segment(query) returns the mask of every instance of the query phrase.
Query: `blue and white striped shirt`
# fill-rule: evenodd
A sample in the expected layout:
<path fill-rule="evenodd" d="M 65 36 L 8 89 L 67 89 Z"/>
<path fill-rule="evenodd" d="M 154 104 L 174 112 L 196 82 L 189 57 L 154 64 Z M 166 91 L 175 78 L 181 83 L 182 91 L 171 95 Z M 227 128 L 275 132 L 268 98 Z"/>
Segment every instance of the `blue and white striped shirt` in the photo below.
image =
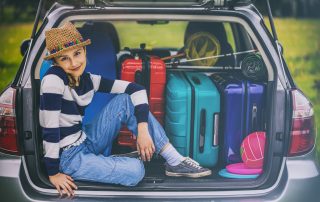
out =
<path fill-rule="evenodd" d="M 111 80 L 103 78 L 101 76 L 92 74 L 85 72 L 81 75 L 79 87 L 71 88 L 68 85 L 68 78 L 63 69 L 57 66 L 53 66 L 48 71 L 41 81 L 40 94 L 40 110 L 39 114 L 40 124 L 42 128 L 43 140 L 43 145 L 45 154 L 44 159 L 48 174 L 49 175 L 54 175 L 59 172 L 60 154 L 62 148 L 71 144 L 78 140 L 83 132 L 82 129 L 82 120 L 86 106 L 88 106 L 92 100 L 95 92 L 116 93 L 126 93 L 130 95 L 133 104 L 135 108 L 135 114 L 138 123 L 143 122 L 147 122 L 148 118 L 149 108 L 146 90 L 141 85 L 121 80 Z"/>

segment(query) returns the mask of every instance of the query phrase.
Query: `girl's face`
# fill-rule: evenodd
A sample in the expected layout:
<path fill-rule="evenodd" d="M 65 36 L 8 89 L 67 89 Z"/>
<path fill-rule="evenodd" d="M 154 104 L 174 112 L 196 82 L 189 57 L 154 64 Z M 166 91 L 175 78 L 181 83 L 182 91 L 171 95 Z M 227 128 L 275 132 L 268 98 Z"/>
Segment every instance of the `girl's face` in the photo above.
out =
<path fill-rule="evenodd" d="M 59 66 L 68 74 L 69 74 L 74 77 L 78 77 L 81 76 L 86 66 L 86 54 L 85 49 L 84 47 L 80 47 L 74 49 L 63 52 L 63 54 L 54 58 L 55 63 Z"/>

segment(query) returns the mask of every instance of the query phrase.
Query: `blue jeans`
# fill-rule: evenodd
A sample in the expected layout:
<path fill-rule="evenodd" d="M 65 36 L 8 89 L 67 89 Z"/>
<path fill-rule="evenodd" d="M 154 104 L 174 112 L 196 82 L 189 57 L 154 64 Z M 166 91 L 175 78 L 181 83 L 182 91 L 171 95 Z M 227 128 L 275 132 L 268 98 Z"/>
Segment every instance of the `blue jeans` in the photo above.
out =
<path fill-rule="evenodd" d="M 105 107 L 92 123 L 86 125 L 83 129 L 87 136 L 87 138 L 83 143 L 78 146 L 74 146 L 62 152 L 60 159 L 60 171 L 71 176 L 74 180 L 92 181 L 97 182 L 119 184 L 127 186 L 134 186 L 142 180 L 145 172 L 143 162 L 135 158 L 121 157 L 116 157 L 110 156 L 112 144 L 113 140 L 116 138 L 122 124 L 126 124 L 129 130 L 133 132 L 133 134 L 137 135 L 137 121 L 134 115 L 134 107 L 128 94 L 121 94 L 114 97 Z M 169 141 L 162 127 L 150 112 L 149 114 L 148 123 L 149 132 L 155 145 L 156 153 L 159 153 L 161 150 Z"/>

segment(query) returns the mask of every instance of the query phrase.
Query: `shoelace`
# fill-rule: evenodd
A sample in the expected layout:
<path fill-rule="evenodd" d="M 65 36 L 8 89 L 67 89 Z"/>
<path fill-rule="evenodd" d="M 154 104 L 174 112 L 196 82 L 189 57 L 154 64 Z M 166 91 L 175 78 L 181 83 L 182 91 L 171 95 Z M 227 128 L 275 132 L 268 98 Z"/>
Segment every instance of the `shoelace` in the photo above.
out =
<path fill-rule="evenodd" d="M 202 168 L 199 164 L 199 163 L 188 157 L 186 157 L 185 162 L 189 165 L 197 169 L 202 169 Z"/>

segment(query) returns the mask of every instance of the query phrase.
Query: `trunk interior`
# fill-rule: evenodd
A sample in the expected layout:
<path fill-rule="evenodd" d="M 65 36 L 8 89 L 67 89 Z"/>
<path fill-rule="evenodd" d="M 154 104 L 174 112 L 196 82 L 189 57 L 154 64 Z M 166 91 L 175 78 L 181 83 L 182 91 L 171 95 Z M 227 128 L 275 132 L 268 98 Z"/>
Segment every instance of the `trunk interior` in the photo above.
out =
<path fill-rule="evenodd" d="M 224 190 L 231 186 L 232 187 L 243 184 L 254 183 L 256 179 L 238 179 L 222 177 L 218 172 L 225 168 L 226 164 L 223 158 L 225 158 L 223 148 L 224 137 L 219 132 L 219 140 L 218 159 L 214 166 L 210 168 L 213 171 L 211 176 L 196 179 L 183 177 L 170 177 L 165 175 L 165 160 L 159 155 L 154 155 L 152 161 L 144 163 L 146 173 L 144 179 L 135 187 L 124 187 L 122 186 L 80 181 L 77 183 L 78 187 L 93 190 L 121 190 L 125 189 L 134 190 L 173 190 L 185 189 L 195 190 L 197 189 L 202 190 L 206 189 L 211 190 L 212 188 Z M 36 163 L 37 167 L 34 167 L 34 174 L 42 180 L 38 181 L 45 184 L 42 185 L 50 186 L 42 159 L 43 157 L 42 152 L 42 147 L 41 138 L 39 138 L 38 147 L 39 155 L 35 158 L 32 156 L 26 156 L 26 159 L 30 159 L 29 163 L 31 164 Z M 117 154 L 126 153 L 134 150 L 128 147 L 119 146 L 116 139 L 114 143 L 112 153 Z M 40 125 L 38 125 L 38 131 L 41 131 Z M 220 120 L 219 128 L 221 128 L 222 124 Z M 224 117 L 222 113 L 220 117 Z M 263 120 L 266 120 L 264 116 Z M 261 124 L 265 126 L 265 123 Z"/>
<path fill-rule="evenodd" d="M 234 133 L 230 138 L 226 138 L 226 131 L 229 126 L 230 116 L 232 117 L 238 113 L 242 114 L 239 134 L 244 136 L 238 142 L 237 148 L 240 148 L 240 144 L 244 137 L 253 132 L 258 131 L 262 131 L 267 132 L 267 123 L 270 113 L 266 112 L 267 106 L 266 100 L 272 97 L 273 82 L 267 82 L 266 78 L 267 72 L 259 79 L 254 81 L 250 77 L 245 77 L 241 69 L 232 67 L 239 67 L 241 62 L 246 58 L 246 54 L 223 57 L 228 59 L 219 59 L 208 64 L 196 64 L 191 62 L 187 65 L 179 64 L 175 66 L 174 56 L 166 63 L 166 82 L 164 85 L 164 103 L 161 110 L 167 112 L 170 102 L 176 102 L 169 99 L 169 84 L 171 88 L 181 87 L 178 82 L 172 82 L 172 75 L 184 74 L 181 78 L 190 87 L 183 90 L 180 89 L 181 93 L 187 93 L 191 94 L 191 99 L 188 104 L 190 112 L 190 117 L 186 118 L 186 124 L 182 121 L 169 124 L 170 120 L 165 112 L 162 117 L 163 121 L 162 123 L 170 140 L 177 149 L 186 156 L 195 157 L 198 153 L 202 153 L 208 147 L 215 147 L 214 151 L 216 156 L 209 167 L 213 171 L 211 176 L 196 179 L 181 177 L 169 177 L 165 175 L 164 159 L 158 155 L 154 155 L 152 161 L 145 163 L 145 167 L 146 173 L 144 179 L 135 187 L 126 187 L 115 185 L 78 181 L 77 184 L 80 189 L 95 190 L 200 190 L 219 190 L 242 189 L 246 186 L 250 187 L 258 185 L 262 181 L 258 179 L 265 174 L 258 175 L 253 178 L 249 177 L 241 179 L 237 179 L 232 177 L 222 177 L 219 173 L 227 164 L 240 162 L 239 155 L 236 159 L 228 158 L 234 152 L 225 148 L 226 142 L 233 138 Z M 42 187 L 52 187 L 48 179 L 42 159 L 43 155 L 41 132 L 41 128 L 38 119 L 39 110 L 41 69 L 40 76 L 35 76 L 34 85 L 35 114 L 37 125 L 37 135 L 35 140 L 37 156 L 25 155 L 31 178 L 35 179 L 36 184 Z M 197 104 L 196 92 L 192 86 L 203 82 L 202 78 L 192 80 L 187 78 L 189 73 L 200 73 L 207 77 L 219 95 L 218 99 L 220 103 L 217 120 L 211 115 L 209 120 L 203 122 L 203 117 L 208 116 L 208 112 L 199 111 L 200 114 L 196 115 L 196 109 L 193 109 Z M 161 58 L 171 56 L 179 53 L 179 49 L 167 49 L 163 55 L 163 49 L 154 49 L 151 52 L 143 51 L 145 45 L 140 45 L 140 48 L 132 49 L 131 57 L 121 57 L 122 53 L 128 51 L 124 44 L 115 48 L 117 55 L 117 67 L 114 73 L 118 79 L 121 72 L 121 65 L 125 59 L 139 56 L 140 58 L 149 55 L 156 56 Z M 235 52 L 238 50 L 252 50 L 255 46 L 250 38 L 241 27 L 232 24 L 224 27 L 230 31 L 233 35 L 231 52 Z M 227 98 L 225 94 L 229 83 L 224 80 L 232 77 L 230 84 L 232 88 L 235 78 L 243 86 L 242 98 L 233 97 Z M 248 83 L 263 86 L 263 95 L 259 95 L 263 106 L 257 106 L 256 101 L 250 101 L 250 85 L 248 88 Z M 122 153 L 133 151 L 130 147 L 119 146 L 117 139 L 114 143 L 112 152 L 113 154 Z M 175 130 L 182 130 L 177 127 L 172 127 L 175 123 L 190 129 L 185 131 L 186 135 L 182 140 Z M 239 102 L 243 102 L 243 108 L 239 109 L 242 112 L 230 112 L 229 106 Z M 125 24 L 118 24 L 114 23 L 119 34 L 120 28 Z M 207 66 L 214 64 L 224 68 L 207 68 Z M 138 25 L 151 25 L 157 22 L 151 22 L 143 23 L 139 22 Z M 199 158 L 206 164 L 207 160 L 207 155 Z M 185 146 L 180 146 L 183 141 L 191 141 Z M 152 75 L 141 83 L 150 82 Z M 227 54 L 228 50 L 221 50 L 221 54 Z M 201 137 L 196 137 L 198 131 L 205 134 L 200 135 Z M 202 148 L 198 149 L 197 144 L 202 144 Z M 203 105 L 210 108 L 209 104 L 204 103 Z M 209 140 L 200 139 L 209 136 Z M 221 75 L 225 82 L 221 82 Z M 209 127 L 210 131 L 203 129 Z M 92 64 L 95 61 L 89 59 Z M 234 64 L 227 64 L 231 61 Z M 179 105 L 179 98 L 176 104 Z M 132 26 L 129 22 L 127 26 Z M 142 57 L 141 53 L 146 54 Z M 181 38 L 185 37 L 183 33 Z M 176 97 L 171 95 L 172 99 Z M 229 162 L 225 161 L 227 157 Z M 174 94 L 175 90 L 170 93 Z M 182 47 L 179 43 L 178 47 Z M 207 84 L 205 88 L 209 88 Z M 265 150 L 265 154 L 269 151 Z M 240 154 L 240 151 L 235 152 Z M 257 107 L 259 111 L 257 114 Z"/>

